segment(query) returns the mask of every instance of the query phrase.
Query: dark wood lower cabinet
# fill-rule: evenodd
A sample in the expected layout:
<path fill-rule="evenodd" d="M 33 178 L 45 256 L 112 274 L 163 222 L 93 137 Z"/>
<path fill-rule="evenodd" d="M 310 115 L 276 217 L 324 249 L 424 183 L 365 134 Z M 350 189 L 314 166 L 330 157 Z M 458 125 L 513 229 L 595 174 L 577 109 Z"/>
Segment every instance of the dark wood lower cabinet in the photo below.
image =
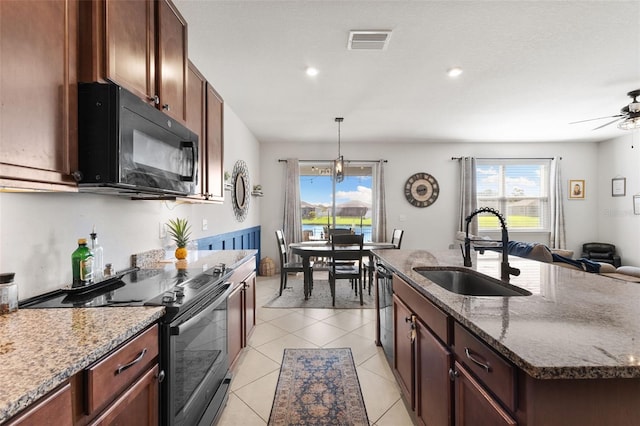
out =
<path fill-rule="evenodd" d="M 408 307 L 397 297 L 394 294 L 393 301 L 394 329 L 394 362 L 393 369 L 400 388 L 406 400 L 412 409 L 415 409 L 414 400 L 414 356 L 413 343 L 411 337 L 411 320 L 412 314 Z"/>
<path fill-rule="evenodd" d="M 20 415 L 8 422 L 8 426 L 44 426 L 48 425 L 55 426 L 62 426 L 73 425 L 72 406 L 72 399 L 71 384 L 68 382 L 56 390 L 51 392 L 48 396 L 43 397 L 41 401 L 35 404 Z"/>
<path fill-rule="evenodd" d="M 454 367 L 452 371 L 455 378 L 455 424 L 461 426 L 514 426 L 518 424 L 500 405 L 470 374 L 464 367 L 455 361 Z"/>
<path fill-rule="evenodd" d="M 436 338 L 422 321 L 416 320 L 415 324 L 416 332 L 416 369 L 416 415 L 419 423 L 430 426 L 444 426 L 451 425 L 452 417 L 452 384 L 450 378 L 449 371 L 453 358 L 452 352 Z"/>
<path fill-rule="evenodd" d="M 253 257 L 238 267 L 229 280 L 235 287 L 228 299 L 228 334 L 229 358 L 232 368 L 242 349 L 247 346 L 249 338 L 255 327 L 255 287 L 256 283 L 255 258 Z"/>
<path fill-rule="evenodd" d="M 159 388 L 157 379 L 159 372 L 159 367 L 157 364 L 150 369 L 134 383 L 113 403 L 96 419 L 89 424 L 93 425 L 158 425 L 159 395 Z"/>

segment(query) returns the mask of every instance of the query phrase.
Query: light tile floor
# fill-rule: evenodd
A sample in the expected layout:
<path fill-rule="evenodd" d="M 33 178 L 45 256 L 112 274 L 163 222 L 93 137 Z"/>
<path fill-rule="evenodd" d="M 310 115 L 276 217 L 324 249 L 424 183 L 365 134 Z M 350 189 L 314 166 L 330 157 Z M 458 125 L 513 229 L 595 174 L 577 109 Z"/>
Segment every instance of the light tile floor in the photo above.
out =
<path fill-rule="evenodd" d="M 277 383 L 284 348 L 351 347 L 370 423 L 375 426 L 407 426 L 413 423 L 401 398 L 399 389 L 381 348 L 375 346 L 375 309 L 314 309 L 300 308 L 286 309 L 261 307 L 278 292 L 279 276 L 273 277 L 258 277 L 256 288 L 256 327 L 250 339 L 248 347 L 244 349 L 233 369 L 234 374 L 229 399 L 218 424 L 222 426 L 241 426 L 267 425 Z M 290 277 L 289 285 L 302 284 Z"/>

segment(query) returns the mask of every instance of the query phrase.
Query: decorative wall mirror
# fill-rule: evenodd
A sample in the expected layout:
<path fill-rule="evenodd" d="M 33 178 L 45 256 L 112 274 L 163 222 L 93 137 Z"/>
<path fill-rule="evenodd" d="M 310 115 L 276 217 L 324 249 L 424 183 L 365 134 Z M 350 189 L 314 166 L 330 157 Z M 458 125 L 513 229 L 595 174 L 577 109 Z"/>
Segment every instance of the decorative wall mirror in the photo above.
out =
<path fill-rule="evenodd" d="M 241 222 L 245 220 L 248 210 L 250 198 L 250 188 L 248 168 L 245 162 L 239 159 L 234 166 L 232 177 L 233 190 L 232 191 L 232 202 L 235 216 L 237 221 Z"/>

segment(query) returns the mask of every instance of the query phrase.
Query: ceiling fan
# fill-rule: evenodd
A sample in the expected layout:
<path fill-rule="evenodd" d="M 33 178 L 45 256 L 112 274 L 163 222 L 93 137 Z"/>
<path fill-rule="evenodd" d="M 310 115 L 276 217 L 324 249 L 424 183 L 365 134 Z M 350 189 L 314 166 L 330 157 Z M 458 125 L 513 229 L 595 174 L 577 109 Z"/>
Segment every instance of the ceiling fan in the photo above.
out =
<path fill-rule="evenodd" d="M 573 124 L 609 118 L 615 118 L 615 119 L 593 129 L 594 131 L 619 121 L 619 122 L 617 127 L 623 130 L 631 130 L 640 128 L 640 103 L 637 98 L 640 97 L 640 89 L 626 93 L 628 96 L 632 98 L 632 102 L 625 106 L 620 110 L 620 114 L 572 122 L 568 124 Z"/>

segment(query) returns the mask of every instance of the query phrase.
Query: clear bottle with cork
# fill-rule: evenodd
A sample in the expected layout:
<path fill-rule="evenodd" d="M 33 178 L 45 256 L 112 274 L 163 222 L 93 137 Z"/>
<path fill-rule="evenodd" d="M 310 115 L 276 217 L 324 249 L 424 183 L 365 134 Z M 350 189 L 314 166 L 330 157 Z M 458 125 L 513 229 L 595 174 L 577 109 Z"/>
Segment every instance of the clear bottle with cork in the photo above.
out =
<path fill-rule="evenodd" d="M 73 277 L 72 288 L 85 286 L 93 282 L 93 255 L 87 244 L 86 238 L 80 238 L 78 241 L 78 247 L 72 254 L 72 275 Z"/>
<path fill-rule="evenodd" d="M 90 249 L 93 255 L 93 281 L 96 282 L 102 281 L 104 278 L 104 266 L 103 247 L 99 245 L 95 228 L 95 224 L 93 227 L 92 233 L 90 234 L 91 238 L 91 242 Z"/>

